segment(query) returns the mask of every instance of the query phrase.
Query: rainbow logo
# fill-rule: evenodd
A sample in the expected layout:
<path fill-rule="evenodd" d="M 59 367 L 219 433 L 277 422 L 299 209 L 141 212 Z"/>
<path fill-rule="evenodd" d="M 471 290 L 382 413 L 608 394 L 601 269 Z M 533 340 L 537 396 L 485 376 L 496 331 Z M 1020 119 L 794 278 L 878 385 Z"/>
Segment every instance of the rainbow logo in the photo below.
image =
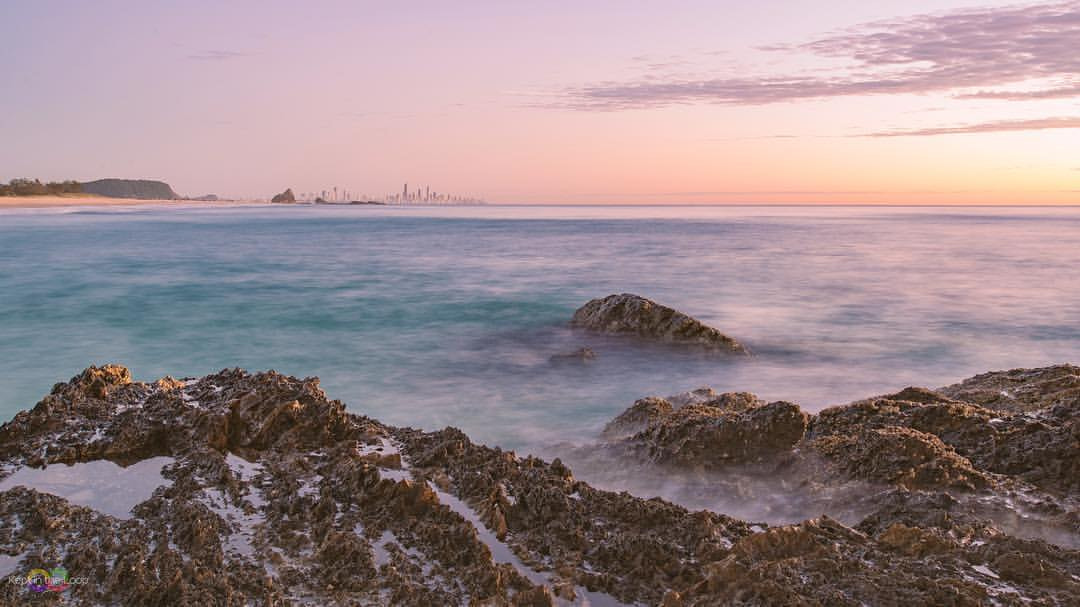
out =
<path fill-rule="evenodd" d="M 53 592 L 62 592 L 68 589 L 70 585 L 68 571 L 62 567 L 57 567 L 48 571 L 44 569 L 39 568 L 31 570 L 27 576 L 27 588 L 33 592 L 40 593 L 48 591 Z"/>

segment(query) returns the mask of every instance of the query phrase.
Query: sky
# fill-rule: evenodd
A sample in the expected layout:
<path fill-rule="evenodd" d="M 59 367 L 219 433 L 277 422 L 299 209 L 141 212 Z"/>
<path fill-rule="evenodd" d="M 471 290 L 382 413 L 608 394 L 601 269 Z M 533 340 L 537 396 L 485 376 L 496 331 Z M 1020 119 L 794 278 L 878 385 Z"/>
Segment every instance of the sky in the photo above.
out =
<path fill-rule="evenodd" d="M 0 9 L 0 181 L 16 177 L 89 180 L 106 177 L 162 179 L 183 195 L 261 198 L 291 187 L 296 193 L 338 188 L 373 197 L 401 191 L 403 183 L 505 203 L 585 203 L 1080 204 L 1080 1 L 1018 4 L 982 1 L 854 0 L 472 2 L 256 1 L 213 2 L 2 0 Z"/>

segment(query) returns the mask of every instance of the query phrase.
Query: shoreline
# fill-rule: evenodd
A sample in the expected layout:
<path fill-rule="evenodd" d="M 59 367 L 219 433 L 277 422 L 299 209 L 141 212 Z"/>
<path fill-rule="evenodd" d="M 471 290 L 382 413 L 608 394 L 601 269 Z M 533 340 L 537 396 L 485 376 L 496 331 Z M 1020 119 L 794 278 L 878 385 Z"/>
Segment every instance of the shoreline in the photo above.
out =
<path fill-rule="evenodd" d="M 803 210 L 807 208 L 848 208 L 865 209 L 872 208 L 951 209 L 1080 209 L 1080 203 L 1042 204 L 992 204 L 896 204 L 886 203 L 848 204 L 768 203 L 591 203 L 496 203 L 448 205 L 408 205 L 366 202 L 361 204 L 341 203 L 308 203 L 278 204 L 274 206 L 316 206 L 335 207 L 370 206 L 404 208 L 458 208 L 462 207 L 531 208 L 578 208 L 582 209 L 627 208 L 651 209 L 658 208 L 684 209 L 735 208 L 753 208 L 776 209 L 795 208 Z M 274 204 L 268 201 L 252 200 L 228 200 L 208 201 L 181 199 L 143 199 L 115 198 L 86 194 L 65 196 L 0 196 L 0 211 L 10 209 L 33 209 L 142 206 L 205 207 L 264 206 Z"/>
<path fill-rule="evenodd" d="M 265 202 L 242 200 L 215 201 L 148 199 L 113 198 L 101 196 L 85 195 L 83 196 L 28 196 L 0 197 L 0 210 L 13 209 L 45 209 L 70 207 L 74 208 L 91 207 L 121 207 L 153 205 L 157 206 L 212 207 L 247 206 L 270 204 Z"/>
<path fill-rule="evenodd" d="M 712 491 L 724 494 L 765 482 L 787 498 L 800 486 L 812 489 L 820 515 L 790 523 L 743 519 L 715 510 L 692 511 L 670 501 L 600 488 L 576 477 L 566 464 L 484 446 L 453 427 L 433 431 L 391 426 L 354 411 L 324 393 L 317 378 L 228 369 L 201 377 L 140 382 L 119 364 L 87 368 L 0 427 L 0 523 L 14 532 L 0 546 L 0 565 L 17 573 L 52 562 L 86 581 L 69 590 L 75 600 L 126 604 L 161 595 L 192 604 L 223 596 L 229 602 L 282 603 L 304 599 L 326 604 L 659 605 L 681 607 L 742 603 L 761 604 L 958 604 L 1069 604 L 1080 590 L 1080 551 L 1076 551 L 1076 445 L 1072 442 L 1080 368 L 1068 365 L 987 372 L 935 390 L 913 387 L 808 415 L 789 402 L 766 403 L 749 393 L 716 393 L 711 390 L 640 399 L 612 422 L 589 451 L 609 456 L 634 473 L 647 469 L 666 475 L 708 473 Z M 116 500 L 118 466 L 126 466 L 139 487 Z M 3 585 L 0 597 L 13 603 L 27 596 L 20 585 Z M 109 572 L 141 569 L 161 573 L 129 579 Z"/>

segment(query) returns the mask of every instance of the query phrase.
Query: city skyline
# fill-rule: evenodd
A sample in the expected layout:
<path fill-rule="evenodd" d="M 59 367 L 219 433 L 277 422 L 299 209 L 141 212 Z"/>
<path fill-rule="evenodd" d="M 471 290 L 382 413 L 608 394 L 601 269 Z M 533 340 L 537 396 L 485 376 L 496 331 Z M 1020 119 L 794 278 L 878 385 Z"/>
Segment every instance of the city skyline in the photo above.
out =
<path fill-rule="evenodd" d="M 596 2 L 535 6 L 476 1 L 453 6 L 423 1 L 403 6 L 329 0 L 314 12 L 289 2 L 186 3 L 178 5 L 111 0 L 63 5 L 14 0 L 0 5 L 1 67 L 10 86 L 0 100 L 0 123 L 7 144 L 0 149 L 0 182 L 19 177 L 86 181 L 105 177 L 161 179 L 192 197 L 212 192 L 227 198 L 260 198 L 289 186 L 300 192 L 320 192 L 329 182 L 363 184 L 357 191 L 397 193 L 412 174 L 439 185 L 438 192 L 469 192 L 499 203 L 800 204 L 1080 204 L 1080 160 L 1062 151 L 1080 149 L 1080 71 L 1073 57 L 1080 44 L 1080 1 L 1021 3 L 969 0 L 882 0 L 870 4 L 828 0 L 811 9 L 789 1 Z"/>
<path fill-rule="evenodd" d="M 355 189 L 341 188 L 334 186 L 324 189 L 312 191 L 302 191 L 296 195 L 298 201 L 305 202 L 362 202 L 371 201 L 402 204 L 416 203 L 433 204 L 483 204 L 487 202 L 481 197 L 441 192 L 431 189 L 430 185 L 425 185 L 419 190 L 415 189 L 410 191 L 407 181 L 403 187 L 402 192 L 382 195 L 370 196 Z"/>

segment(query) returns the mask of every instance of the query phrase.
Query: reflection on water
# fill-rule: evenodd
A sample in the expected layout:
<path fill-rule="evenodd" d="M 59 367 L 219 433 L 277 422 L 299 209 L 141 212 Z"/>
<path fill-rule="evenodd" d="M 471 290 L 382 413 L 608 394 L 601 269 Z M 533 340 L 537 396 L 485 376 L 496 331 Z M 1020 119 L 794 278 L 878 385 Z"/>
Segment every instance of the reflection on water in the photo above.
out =
<path fill-rule="evenodd" d="M 310 208 L 146 209 L 0 214 L 0 415 L 10 417 L 89 364 L 116 361 L 130 366 L 137 378 L 203 374 L 234 366 L 320 376 L 329 395 L 388 423 L 431 428 L 454 425 L 485 443 L 538 451 L 559 441 L 587 443 L 604 423 L 643 394 L 667 394 L 705 385 L 794 401 L 811 410 L 914 384 L 939 386 L 985 370 L 1080 360 L 1080 209 L 780 208 L 516 208 L 502 207 L 435 209 Z M 565 324 L 577 305 L 614 292 L 637 292 L 692 314 L 749 344 L 758 356 L 749 359 L 708 356 L 573 332 Z M 588 345 L 600 355 L 588 364 L 551 364 L 549 356 Z"/>
<path fill-rule="evenodd" d="M 0 482 L 0 492 L 21 485 L 41 492 L 57 495 L 76 505 L 83 506 L 123 519 L 130 518 L 130 511 L 133 507 L 151 497 L 156 488 L 169 483 L 161 474 L 162 468 L 175 462 L 171 457 L 154 457 L 134 463 L 126 468 L 109 461 L 98 460 L 70 465 L 53 464 L 41 469 L 26 467 L 19 468 Z"/>

